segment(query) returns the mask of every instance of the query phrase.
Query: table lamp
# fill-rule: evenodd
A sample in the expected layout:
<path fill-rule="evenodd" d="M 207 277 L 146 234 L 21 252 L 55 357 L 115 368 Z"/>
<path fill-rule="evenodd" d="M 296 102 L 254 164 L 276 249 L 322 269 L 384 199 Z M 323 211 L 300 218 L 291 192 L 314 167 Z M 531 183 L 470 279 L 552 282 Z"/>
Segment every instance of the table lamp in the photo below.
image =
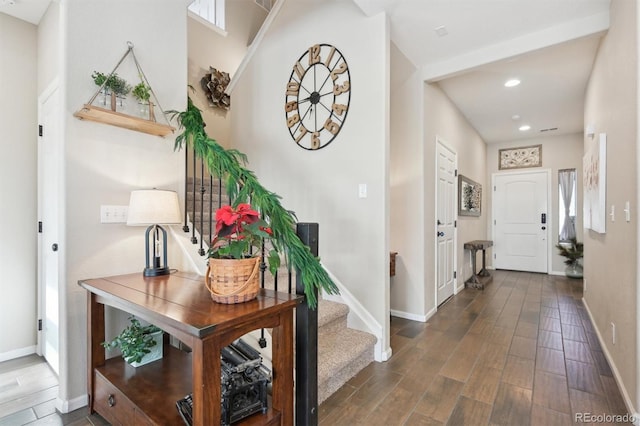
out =
<path fill-rule="evenodd" d="M 175 191 L 151 189 L 149 190 L 136 190 L 131 192 L 128 213 L 127 226 L 149 225 L 145 234 L 145 250 L 146 266 L 143 272 L 144 277 L 160 276 L 169 274 L 170 270 L 167 264 L 167 232 L 160 224 L 181 224 L 181 214 L 178 196 Z"/>

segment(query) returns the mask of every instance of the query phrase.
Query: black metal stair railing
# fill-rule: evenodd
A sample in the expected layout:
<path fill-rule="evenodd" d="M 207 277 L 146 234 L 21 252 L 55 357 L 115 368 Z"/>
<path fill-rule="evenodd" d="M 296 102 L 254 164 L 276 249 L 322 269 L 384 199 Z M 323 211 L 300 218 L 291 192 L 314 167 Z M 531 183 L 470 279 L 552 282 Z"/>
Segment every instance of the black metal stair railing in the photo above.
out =
<path fill-rule="evenodd" d="M 215 211 L 223 205 L 224 196 L 222 186 L 222 181 L 209 175 L 203 161 L 197 158 L 193 149 L 185 149 L 185 222 L 183 228 L 184 232 L 191 232 L 191 243 L 199 244 L 198 253 L 203 257 L 206 253 L 203 237 L 208 234 L 208 243 L 212 240 L 215 217 Z M 295 407 L 296 425 L 317 425 L 318 419 L 317 335 L 318 329 L 318 312 L 309 308 L 308 303 L 304 302 L 296 307 L 295 340 L 296 373 L 295 382 Z M 274 290 L 296 294 L 304 297 L 305 293 L 300 271 L 296 271 L 295 286 L 291 267 L 284 271 L 279 271 L 273 276 Z M 318 257 L 318 223 L 297 223 L 296 231 L 302 242 L 309 246 L 313 255 Z M 261 247 L 260 278 L 261 287 L 265 289 L 266 283 L 265 279 L 268 273 L 265 259 L 267 248 L 264 241 Z M 266 347 L 265 330 L 261 329 L 260 347 Z M 208 193 L 208 213 L 204 209 L 206 193 Z M 279 277 L 282 273 L 285 284 L 279 287 Z M 217 202 L 214 202 L 214 189 L 217 184 L 217 191 Z M 199 200 L 199 215 L 195 214 Z M 205 185 L 205 179 L 209 181 L 208 189 Z M 190 230 L 188 217 L 192 225 Z"/>

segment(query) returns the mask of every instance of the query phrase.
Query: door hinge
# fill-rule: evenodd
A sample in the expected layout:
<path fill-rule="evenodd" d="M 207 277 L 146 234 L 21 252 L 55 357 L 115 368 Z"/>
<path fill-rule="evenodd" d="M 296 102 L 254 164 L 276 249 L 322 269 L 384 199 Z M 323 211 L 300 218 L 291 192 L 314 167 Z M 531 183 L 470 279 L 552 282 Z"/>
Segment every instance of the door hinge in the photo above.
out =
<path fill-rule="evenodd" d="M 453 276 L 454 279 L 458 278 L 457 277 L 457 271 L 454 271 Z"/>
<path fill-rule="evenodd" d="M 496 225 L 496 220 L 494 220 L 494 225 Z"/>
<path fill-rule="evenodd" d="M 38 125 L 38 134 L 41 138 L 43 135 L 43 125 Z"/>
<path fill-rule="evenodd" d="M 496 190 L 496 186 L 494 184 L 494 193 Z"/>
<path fill-rule="evenodd" d="M 454 223 L 454 228 L 457 227 L 457 220 L 455 220 Z"/>
<path fill-rule="evenodd" d="M 496 255 L 494 252 L 494 256 L 493 254 L 494 259 L 496 259 Z"/>
<path fill-rule="evenodd" d="M 38 224 L 38 233 L 42 233 L 43 231 L 43 225 L 42 221 L 39 221 Z"/>
<path fill-rule="evenodd" d="M 42 331 L 42 319 L 38 319 L 38 331 Z"/>
<path fill-rule="evenodd" d="M 455 177 L 459 176 L 458 175 L 458 171 L 459 170 L 455 169 L 454 174 Z"/>

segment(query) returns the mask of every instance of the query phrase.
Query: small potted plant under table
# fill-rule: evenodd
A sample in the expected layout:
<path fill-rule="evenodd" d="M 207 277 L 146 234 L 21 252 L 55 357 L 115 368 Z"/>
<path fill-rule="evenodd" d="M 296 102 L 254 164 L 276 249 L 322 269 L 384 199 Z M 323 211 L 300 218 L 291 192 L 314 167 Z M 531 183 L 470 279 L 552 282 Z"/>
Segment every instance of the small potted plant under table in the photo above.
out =
<path fill-rule="evenodd" d="M 125 328 L 122 332 L 111 341 L 102 343 L 103 347 L 110 349 L 120 348 L 124 360 L 134 367 L 140 366 L 162 358 L 163 352 L 162 330 L 154 325 L 149 325 L 143 326 L 138 319 L 133 316 L 129 318 L 131 324 Z"/>

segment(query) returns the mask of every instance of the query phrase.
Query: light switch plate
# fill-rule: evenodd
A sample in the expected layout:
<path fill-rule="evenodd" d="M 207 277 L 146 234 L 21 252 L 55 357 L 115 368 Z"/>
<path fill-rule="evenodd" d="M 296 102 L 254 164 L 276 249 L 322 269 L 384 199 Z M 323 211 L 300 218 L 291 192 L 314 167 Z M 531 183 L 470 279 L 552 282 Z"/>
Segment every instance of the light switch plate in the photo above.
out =
<path fill-rule="evenodd" d="M 126 223 L 128 215 L 128 206 L 108 205 L 101 205 L 100 216 L 101 223 Z"/>
<path fill-rule="evenodd" d="M 367 184 L 361 183 L 360 185 L 359 183 L 358 192 L 359 198 L 367 198 Z"/>

